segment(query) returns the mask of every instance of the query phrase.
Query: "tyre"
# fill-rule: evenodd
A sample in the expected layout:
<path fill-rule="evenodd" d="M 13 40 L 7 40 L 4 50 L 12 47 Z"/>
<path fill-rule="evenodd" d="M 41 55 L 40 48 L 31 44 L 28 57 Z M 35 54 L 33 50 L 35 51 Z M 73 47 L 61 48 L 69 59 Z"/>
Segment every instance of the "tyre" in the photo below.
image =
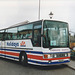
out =
<path fill-rule="evenodd" d="M 28 61 L 27 58 L 27 56 L 25 52 L 22 52 L 20 55 L 19 60 L 21 64 L 26 66 Z"/>

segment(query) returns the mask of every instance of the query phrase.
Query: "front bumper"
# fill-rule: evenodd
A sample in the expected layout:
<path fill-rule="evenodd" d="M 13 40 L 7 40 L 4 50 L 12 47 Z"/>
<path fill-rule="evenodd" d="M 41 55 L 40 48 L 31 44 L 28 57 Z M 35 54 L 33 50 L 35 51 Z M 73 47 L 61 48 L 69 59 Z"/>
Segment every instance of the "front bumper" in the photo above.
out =
<path fill-rule="evenodd" d="M 46 60 L 48 59 L 40 60 L 35 60 L 31 59 L 33 60 L 28 60 L 28 63 L 31 64 L 43 66 L 56 65 L 65 64 L 70 62 L 69 56 L 68 59 L 63 58 L 62 60 L 61 57 L 58 61 L 57 59 L 55 60 L 56 59 L 52 60 L 50 59 Z"/>

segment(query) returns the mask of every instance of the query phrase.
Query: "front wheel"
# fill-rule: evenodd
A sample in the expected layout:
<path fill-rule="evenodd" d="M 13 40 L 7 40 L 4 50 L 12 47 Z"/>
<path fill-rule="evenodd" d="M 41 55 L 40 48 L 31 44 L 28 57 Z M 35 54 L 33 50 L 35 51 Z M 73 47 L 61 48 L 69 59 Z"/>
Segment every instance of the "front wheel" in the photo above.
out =
<path fill-rule="evenodd" d="M 22 65 L 27 65 L 28 60 L 27 62 L 27 56 L 25 52 L 22 52 L 20 55 L 20 59 L 19 60 Z"/>

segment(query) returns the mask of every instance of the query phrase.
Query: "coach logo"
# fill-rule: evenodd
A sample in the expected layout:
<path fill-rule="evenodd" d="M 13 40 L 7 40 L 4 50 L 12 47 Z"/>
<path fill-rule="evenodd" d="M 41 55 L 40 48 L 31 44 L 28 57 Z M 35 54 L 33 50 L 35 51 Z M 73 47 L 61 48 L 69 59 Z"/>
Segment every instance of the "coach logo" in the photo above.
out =
<path fill-rule="evenodd" d="M 24 41 L 23 40 L 20 44 L 21 47 L 26 47 L 26 45 Z"/>

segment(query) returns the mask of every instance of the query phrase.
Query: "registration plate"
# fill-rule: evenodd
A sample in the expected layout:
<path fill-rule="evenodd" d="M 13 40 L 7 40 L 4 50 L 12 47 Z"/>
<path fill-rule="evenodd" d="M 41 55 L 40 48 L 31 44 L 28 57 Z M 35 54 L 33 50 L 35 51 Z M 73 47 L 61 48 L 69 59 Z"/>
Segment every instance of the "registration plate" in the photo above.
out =
<path fill-rule="evenodd" d="M 59 60 L 59 62 L 63 62 L 63 60 Z"/>

